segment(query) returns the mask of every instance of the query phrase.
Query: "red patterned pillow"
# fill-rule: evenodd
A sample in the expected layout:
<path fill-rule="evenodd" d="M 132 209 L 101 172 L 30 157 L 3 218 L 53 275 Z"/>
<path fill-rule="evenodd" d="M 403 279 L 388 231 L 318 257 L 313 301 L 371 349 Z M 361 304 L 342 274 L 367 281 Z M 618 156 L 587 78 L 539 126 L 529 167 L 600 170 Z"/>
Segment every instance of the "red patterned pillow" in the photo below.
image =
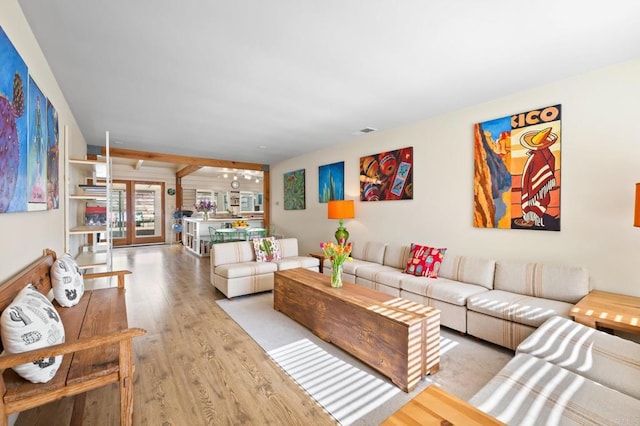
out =
<path fill-rule="evenodd" d="M 419 245 L 412 243 L 411 246 L 410 256 L 404 271 L 405 273 L 417 276 L 425 276 L 431 278 L 436 278 L 447 248 L 436 248 Z"/>

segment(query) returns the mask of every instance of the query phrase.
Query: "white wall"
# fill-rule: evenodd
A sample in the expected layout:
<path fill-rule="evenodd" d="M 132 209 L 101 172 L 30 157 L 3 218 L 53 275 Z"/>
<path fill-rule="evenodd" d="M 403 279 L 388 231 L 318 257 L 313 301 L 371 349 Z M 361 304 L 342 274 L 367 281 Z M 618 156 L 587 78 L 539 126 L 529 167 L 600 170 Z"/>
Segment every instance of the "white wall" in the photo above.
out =
<path fill-rule="evenodd" d="M 356 201 L 356 219 L 345 221 L 353 241 L 373 241 L 408 244 L 412 242 L 447 247 L 449 252 L 497 258 L 516 258 L 537 261 L 553 261 L 586 267 L 590 272 L 594 288 L 640 296 L 640 275 L 635 268 L 640 262 L 640 228 L 632 227 L 634 184 L 640 180 L 640 59 L 586 74 L 402 127 L 378 132 L 357 138 L 343 145 L 288 160 L 271 167 L 272 220 L 280 234 L 299 237 L 300 252 L 317 251 L 319 242 L 332 240 L 337 223 L 326 218 L 326 204 L 318 204 L 318 166 L 339 161 L 345 161 L 345 193 L 347 199 L 359 200 L 359 157 L 408 146 L 414 147 L 414 200 L 367 203 Z M 562 108 L 561 232 L 473 228 L 472 223 L 473 197 L 473 123 L 559 103 Z M 283 211 L 283 173 L 306 168 L 306 209 L 301 211 Z"/>
<path fill-rule="evenodd" d="M 22 213 L 14 213 L 0 214 L 0 228 L 2 235 L 0 242 L 0 281 L 11 276 L 41 254 L 44 248 L 50 248 L 61 254 L 64 249 L 64 206 L 62 201 L 65 195 L 64 180 L 64 157 L 63 146 L 64 126 L 68 125 L 71 150 L 75 156 L 82 157 L 86 151 L 86 144 L 68 105 L 28 24 L 16 0 L 2 0 L 0 4 L 0 24 L 7 35 L 27 65 L 29 73 L 42 91 L 51 101 L 58 113 L 60 132 L 60 162 L 59 166 L 61 207 L 56 210 Z"/>

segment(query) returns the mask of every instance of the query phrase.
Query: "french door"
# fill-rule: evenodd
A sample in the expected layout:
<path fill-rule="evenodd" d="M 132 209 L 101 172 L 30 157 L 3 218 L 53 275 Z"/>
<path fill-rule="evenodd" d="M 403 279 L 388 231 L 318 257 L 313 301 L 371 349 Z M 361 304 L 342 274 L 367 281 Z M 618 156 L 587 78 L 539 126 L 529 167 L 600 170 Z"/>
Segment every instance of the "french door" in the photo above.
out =
<path fill-rule="evenodd" d="M 164 208 L 164 182 L 154 182 L 119 180 L 113 180 L 111 196 L 111 217 L 113 237 L 112 241 L 115 246 L 133 245 L 155 243 L 161 243 L 165 241 L 164 231 L 165 227 Z"/>

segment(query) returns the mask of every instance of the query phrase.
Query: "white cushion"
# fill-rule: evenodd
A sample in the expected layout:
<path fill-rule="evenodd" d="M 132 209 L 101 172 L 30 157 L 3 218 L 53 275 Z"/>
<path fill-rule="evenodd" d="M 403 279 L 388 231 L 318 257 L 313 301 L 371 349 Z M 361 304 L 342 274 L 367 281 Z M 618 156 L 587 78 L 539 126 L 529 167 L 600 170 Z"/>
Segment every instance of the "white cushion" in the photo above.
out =
<path fill-rule="evenodd" d="M 456 281 L 472 284 L 480 285 L 488 289 L 493 289 L 494 275 L 496 261 L 492 260 L 468 256 L 458 256 L 448 253 L 444 258 L 438 272 L 438 277 L 446 278 Z"/>
<path fill-rule="evenodd" d="M 583 325 L 566 318 L 555 316 L 544 322 L 535 332 L 522 342 L 516 349 L 516 353 L 526 353 L 554 364 L 640 400 L 640 344 Z"/>
<path fill-rule="evenodd" d="M 510 362 L 475 395 L 468 402 L 508 425 L 593 425 L 597 424 L 618 425 L 640 425 L 640 400 L 636 399 L 583 377 L 563 368 L 527 354 L 519 353 Z"/>
<path fill-rule="evenodd" d="M 558 316 L 569 317 L 569 312 L 573 305 L 568 303 L 559 301 L 530 296 L 498 290 L 491 290 L 467 297 L 467 310 L 474 311 L 486 315 L 534 327 L 538 327 L 548 319 L 554 316 Z"/>
<path fill-rule="evenodd" d="M 353 244 L 351 256 L 354 259 L 356 259 L 379 264 L 383 264 L 384 256 L 386 245 L 385 243 L 369 242 L 361 243 L 357 242 Z"/>
<path fill-rule="evenodd" d="M 411 250 L 411 246 L 387 245 L 384 252 L 384 259 L 383 264 L 390 267 L 403 270 L 406 268 L 408 260 Z"/>
<path fill-rule="evenodd" d="M 280 249 L 281 259 L 297 256 L 299 255 L 298 250 L 298 242 L 297 238 L 284 238 L 278 240 L 279 245 Z"/>
<path fill-rule="evenodd" d="M 319 265 L 319 259 L 307 256 L 288 256 L 290 257 L 285 257 L 280 260 L 274 261 L 277 265 L 278 270 L 284 270 L 296 268 L 303 268 L 312 269 L 317 272 Z"/>
<path fill-rule="evenodd" d="M 214 272 L 217 275 L 230 279 L 272 273 L 274 272 L 279 268 L 275 262 L 261 262 L 251 261 L 249 262 L 245 262 L 229 264 L 225 264 L 215 267 Z"/>
<path fill-rule="evenodd" d="M 2 313 L 0 320 L 0 331 L 3 345 L 6 353 L 13 354 L 46 347 L 65 342 L 64 327 L 58 314 L 49 300 L 30 284 L 22 290 Z M 20 365 L 13 368 L 16 373 L 28 381 L 35 383 L 45 383 L 53 378 L 61 364 L 63 356 L 62 355 Z"/>
<path fill-rule="evenodd" d="M 521 261 L 497 261 L 496 265 L 494 289 L 531 296 L 561 301 L 574 304 L 589 293 L 590 289 L 588 272 L 584 268 L 565 265 L 546 263 L 529 263 Z"/>
<path fill-rule="evenodd" d="M 76 305 L 84 294 L 84 282 L 82 274 L 75 260 L 70 254 L 65 254 L 52 265 L 50 270 L 53 292 L 55 300 L 63 307 L 70 307 Z"/>

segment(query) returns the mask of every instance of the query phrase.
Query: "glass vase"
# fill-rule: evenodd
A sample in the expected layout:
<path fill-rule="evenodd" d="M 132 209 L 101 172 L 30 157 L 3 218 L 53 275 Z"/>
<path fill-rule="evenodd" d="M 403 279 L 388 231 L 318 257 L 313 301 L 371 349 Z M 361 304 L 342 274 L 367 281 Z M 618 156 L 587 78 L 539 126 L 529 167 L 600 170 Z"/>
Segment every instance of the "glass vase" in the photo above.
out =
<path fill-rule="evenodd" d="M 336 265 L 332 265 L 331 278 L 331 286 L 334 288 L 338 288 L 342 287 L 342 279 L 343 265 L 341 264 L 334 264 Z"/>
<path fill-rule="evenodd" d="M 203 212 L 203 221 L 208 221 L 209 217 L 209 213 L 207 212 Z"/>

